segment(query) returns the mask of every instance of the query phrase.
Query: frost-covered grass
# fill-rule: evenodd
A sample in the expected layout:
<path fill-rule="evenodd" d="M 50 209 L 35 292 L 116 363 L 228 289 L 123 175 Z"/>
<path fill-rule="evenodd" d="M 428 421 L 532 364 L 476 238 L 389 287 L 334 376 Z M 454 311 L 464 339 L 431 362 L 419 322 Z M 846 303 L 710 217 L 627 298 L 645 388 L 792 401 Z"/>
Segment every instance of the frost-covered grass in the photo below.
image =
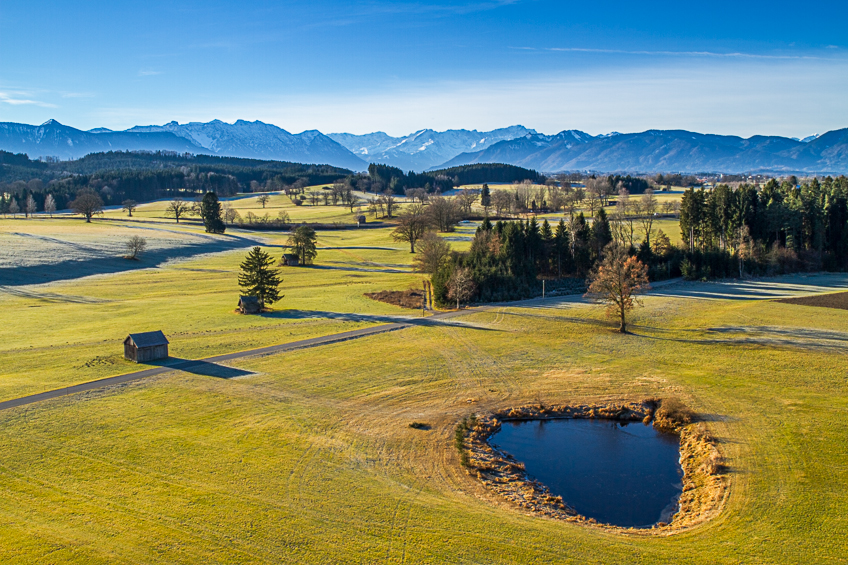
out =
<path fill-rule="evenodd" d="M 162 329 L 171 340 L 171 354 L 181 358 L 199 358 L 358 328 L 380 322 L 383 314 L 409 314 L 401 309 L 365 298 L 362 293 L 420 287 L 421 276 L 411 272 L 409 251 L 391 240 L 388 229 L 320 232 L 319 254 L 314 267 L 282 268 L 284 300 L 274 306 L 275 312 L 261 317 L 233 314 L 239 295 L 237 276 L 246 248 L 161 263 L 156 268 L 146 255 L 138 263 L 115 257 L 119 265 L 132 264 L 135 270 L 36 285 L 10 285 L 12 272 L 18 278 L 32 278 L 32 274 L 60 268 L 70 274 L 81 265 L 100 265 L 97 261 L 79 260 L 0 270 L 0 321 L 0 398 L 5 399 L 138 369 L 122 359 L 122 341 L 126 333 Z M 100 240 L 115 231 L 120 242 L 124 225 L 103 221 L 86 224 L 71 219 L 43 223 L 55 231 L 53 240 Z M 264 248 L 277 258 L 282 254 L 287 234 L 262 233 Z M 185 239 L 206 236 L 195 227 L 195 232 L 186 232 Z M 58 244 L 31 237 L 34 246 Z M 21 228 L 43 225 L 34 221 L 20 224 Z M 249 241 L 250 234 L 239 236 Z"/>

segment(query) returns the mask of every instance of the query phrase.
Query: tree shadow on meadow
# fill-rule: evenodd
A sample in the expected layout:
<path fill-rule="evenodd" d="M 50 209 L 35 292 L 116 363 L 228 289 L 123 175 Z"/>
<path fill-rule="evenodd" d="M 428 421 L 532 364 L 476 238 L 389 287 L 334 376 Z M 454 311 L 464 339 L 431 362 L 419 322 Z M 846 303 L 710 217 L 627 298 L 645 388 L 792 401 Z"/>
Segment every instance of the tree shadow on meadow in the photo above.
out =
<path fill-rule="evenodd" d="M 0 285 L 8 287 L 49 283 L 59 281 L 77 279 L 85 276 L 120 273 L 133 270 L 158 267 L 169 261 L 183 259 L 190 259 L 203 254 L 220 252 L 246 248 L 252 245 L 259 245 L 253 240 L 236 236 L 229 236 L 199 244 L 191 244 L 182 246 L 149 250 L 137 261 L 128 260 L 119 255 L 118 251 L 106 252 L 98 250 L 99 256 L 75 260 L 71 259 L 35 265 L 17 266 L 0 266 Z M 77 244 L 63 242 L 72 247 Z"/>
<path fill-rule="evenodd" d="M 709 345 L 731 345 L 775 347 L 827 352 L 848 352 L 848 333 L 804 328 L 757 326 L 734 326 L 690 329 L 667 329 L 633 324 L 629 326 L 629 334 L 646 339 L 688 344 Z M 684 337 L 687 332 L 694 337 Z"/>
<path fill-rule="evenodd" d="M 488 331 L 500 331 L 500 330 L 467 323 L 460 321 L 447 320 L 431 317 L 400 316 L 373 314 L 345 313 L 322 311 L 289 309 L 278 311 L 262 313 L 260 316 L 275 319 L 305 320 L 310 319 L 328 319 L 351 322 L 364 323 L 399 324 L 403 325 L 431 327 L 458 327 Z"/>

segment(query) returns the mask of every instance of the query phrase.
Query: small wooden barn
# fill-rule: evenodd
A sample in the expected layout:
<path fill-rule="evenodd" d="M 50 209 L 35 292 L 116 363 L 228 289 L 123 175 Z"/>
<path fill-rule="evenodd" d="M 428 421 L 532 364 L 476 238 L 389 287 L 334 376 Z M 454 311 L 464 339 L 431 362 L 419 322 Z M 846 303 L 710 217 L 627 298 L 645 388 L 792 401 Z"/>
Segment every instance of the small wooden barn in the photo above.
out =
<path fill-rule="evenodd" d="M 360 226 L 366 223 L 368 221 L 367 220 L 366 216 L 362 215 L 361 215 L 357 217 L 357 224 Z"/>
<path fill-rule="evenodd" d="M 126 359 L 139 363 L 147 362 L 167 358 L 169 355 L 168 348 L 169 342 L 161 331 L 154 331 L 150 332 L 131 334 L 124 340 L 124 355 Z"/>
<path fill-rule="evenodd" d="M 281 262 L 285 266 L 298 266 L 299 262 L 299 257 L 295 254 L 283 254 Z"/>
<path fill-rule="evenodd" d="M 239 312 L 243 314 L 259 314 L 261 311 L 261 306 L 258 297 L 253 296 L 240 296 L 238 306 Z"/>

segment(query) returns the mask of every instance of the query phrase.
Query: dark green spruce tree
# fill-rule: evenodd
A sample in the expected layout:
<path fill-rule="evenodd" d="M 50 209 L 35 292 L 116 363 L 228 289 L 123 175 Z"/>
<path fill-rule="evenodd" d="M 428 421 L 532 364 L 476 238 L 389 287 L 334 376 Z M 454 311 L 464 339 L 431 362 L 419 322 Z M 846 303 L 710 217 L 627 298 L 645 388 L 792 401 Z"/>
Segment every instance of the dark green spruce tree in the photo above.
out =
<path fill-rule="evenodd" d="M 273 269 L 274 261 L 270 255 L 257 246 L 252 249 L 240 266 L 241 270 L 238 281 L 245 295 L 257 297 L 262 306 L 273 304 L 282 298 L 278 288 L 282 281 L 279 276 L 279 270 Z"/>
<path fill-rule="evenodd" d="M 564 221 L 561 219 L 556 229 L 553 242 L 553 258 L 558 278 L 562 278 L 564 273 L 570 273 L 573 268 L 573 263 L 571 253 L 571 239 Z"/>
<path fill-rule="evenodd" d="M 480 202 L 483 207 L 487 210 L 491 205 L 491 193 L 488 184 L 483 184 L 480 195 Z"/>
<path fill-rule="evenodd" d="M 598 260 L 601 258 L 602 252 L 606 245 L 612 241 L 612 236 L 611 227 L 605 210 L 601 208 L 596 215 L 591 226 L 591 239 L 593 254 L 593 259 Z"/>
<path fill-rule="evenodd" d="M 204 222 L 206 233 L 212 233 L 221 234 L 225 232 L 226 227 L 222 218 L 222 212 L 221 205 L 215 192 L 207 192 L 202 199 L 200 206 L 200 215 Z"/>

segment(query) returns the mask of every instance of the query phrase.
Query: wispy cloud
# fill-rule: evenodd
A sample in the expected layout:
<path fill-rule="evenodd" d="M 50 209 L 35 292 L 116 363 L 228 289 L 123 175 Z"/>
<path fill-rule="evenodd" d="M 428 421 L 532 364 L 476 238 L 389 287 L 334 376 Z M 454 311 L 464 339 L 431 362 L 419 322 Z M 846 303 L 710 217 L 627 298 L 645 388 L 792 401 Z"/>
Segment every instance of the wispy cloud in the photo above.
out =
<path fill-rule="evenodd" d="M 139 70 L 138 72 L 138 76 L 142 77 L 147 76 L 153 76 L 162 74 L 162 72 L 161 71 L 149 70 Z"/>
<path fill-rule="evenodd" d="M 58 107 L 54 104 L 22 97 L 23 96 L 28 96 L 24 93 L 10 93 L 0 92 L 0 102 L 11 105 L 16 106 L 32 105 L 47 108 L 55 108 Z"/>
<path fill-rule="evenodd" d="M 613 54 L 648 56 L 697 57 L 743 59 L 782 60 L 826 60 L 832 57 L 822 57 L 811 55 L 797 55 L 789 54 L 785 55 L 736 52 L 690 51 L 648 50 L 630 50 L 572 47 L 550 47 L 542 48 L 522 46 L 514 46 L 509 49 L 518 50 L 548 52 Z"/>

